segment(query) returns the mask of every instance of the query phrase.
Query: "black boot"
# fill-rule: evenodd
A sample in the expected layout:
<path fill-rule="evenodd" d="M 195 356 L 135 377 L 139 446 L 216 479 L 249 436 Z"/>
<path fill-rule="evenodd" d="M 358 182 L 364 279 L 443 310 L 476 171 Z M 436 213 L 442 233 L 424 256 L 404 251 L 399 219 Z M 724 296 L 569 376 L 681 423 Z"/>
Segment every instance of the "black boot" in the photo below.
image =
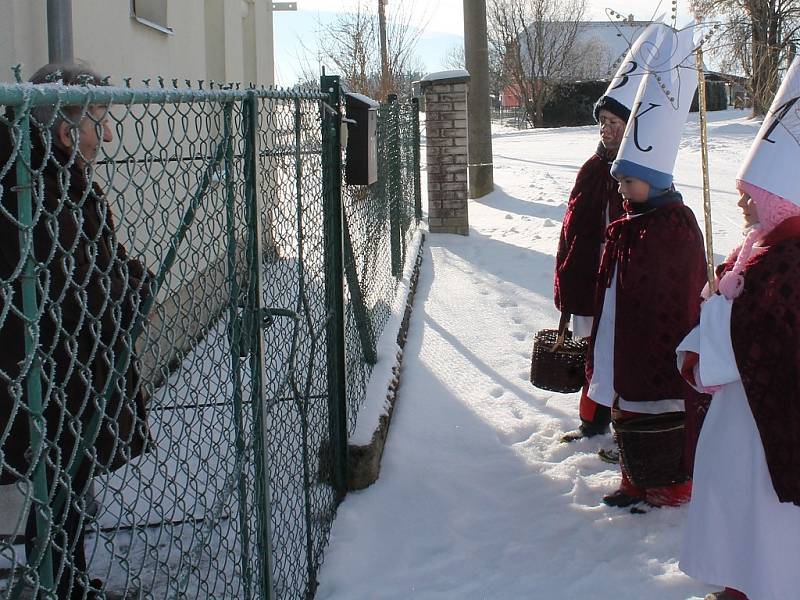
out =
<path fill-rule="evenodd" d="M 615 446 L 610 448 L 604 448 L 598 451 L 598 457 L 605 462 L 612 464 L 619 464 L 619 451 Z"/>
<path fill-rule="evenodd" d="M 608 427 L 606 426 L 599 427 L 583 422 L 578 429 L 566 433 L 559 439 L 563 443 L 570 443 L 585 438 L 590 438 L 599 435 L 603 435 L 608 432 Z"/>
<path fill-rule="evenodd" d="M 635 496 L 632 496 L 620 490 L 618 490 L 610 494 L 604 496 L 602 500 L 605 504 L 609 506 L 623 508 L 642 502 L 643 499 Z"/>

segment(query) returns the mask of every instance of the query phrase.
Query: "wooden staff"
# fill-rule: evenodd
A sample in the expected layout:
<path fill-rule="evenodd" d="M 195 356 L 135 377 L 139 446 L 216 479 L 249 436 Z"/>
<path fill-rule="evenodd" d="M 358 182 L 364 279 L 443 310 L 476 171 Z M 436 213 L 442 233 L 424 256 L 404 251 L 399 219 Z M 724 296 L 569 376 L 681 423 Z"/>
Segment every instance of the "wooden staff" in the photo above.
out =
<path fill-rule="evenodd" d="M 696 53 L 696 58 L 698 78 L 698 100 L 702 167 L 706 248 L 707 276 L 711 293 L 715 292 L 715 282 L 711 210 L 708 158 L 708 147 L 706 113 L 707 112 L 706 91 L 702 50 L 702 46 L 698 46 Z"/>

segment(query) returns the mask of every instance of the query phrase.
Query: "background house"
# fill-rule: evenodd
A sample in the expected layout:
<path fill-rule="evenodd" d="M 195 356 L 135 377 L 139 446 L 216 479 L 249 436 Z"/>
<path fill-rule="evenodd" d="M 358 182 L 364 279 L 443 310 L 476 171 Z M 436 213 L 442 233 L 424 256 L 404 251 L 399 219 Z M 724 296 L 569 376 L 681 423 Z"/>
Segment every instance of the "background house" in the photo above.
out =
<path fill-rule="evenodd" d="M 532 91 L 546 85 L 550 85 L 542 110 L 541 125 L 552 127 L 567 125 L 593 124 L 592 107 L 597 98 L 603 93 L 630 47 L 650 21 L 638 21 L 630 14 L 626 19 L 607 21 L 578 22 L 574 44 L 569 48 L 570 60 L 554 76 L 531 82 L 527 88 L 516 82 L 510 82 L 501 90 L 497 110 L 499 118 L 509 117 L 523 125 L 531 121 L 530 108 L 536 98 Z M 708 111 L 724 110 L 731 104 L 747 105 L 746 81 L 743 77 L 710 71 L 705 69 Z M 575 23 L 556 22 L 548 23 L 545 35 L 559 39 L 559 30 L 564 29 L 563 38 L 568 35 Z M 697 111 L 696 94 L 692 110 Z M 525 97 L 526 92 L 534 97 Z"/>
<path fill-rule="evenodd" d="M 572 54 L 579 58 L 573 62 L 571 72 L 560 78 L 565 82 L 592 80 L 610 78 L 633 42 L 650 21 L 636 21 L 632 14 L 627 19 L 618 21 L 590 21 L 579 23 Z M 514 108 L 521 107 L 523 103 L 518 85 L 511 83 L 501 91 L 500 105 L 504 108 Z M 553 23 L 549 26 L 558 28 L 567 24 L 561 23 Z"/>
<path fill-rule="evenodd" d="M 650 21 L 636 21 L 631 13 L 625 21 L 596 21 L 580 23 L 575 42 L 583 58 L 582 62 L 575 65 L 581 79 L 597 79 L 613 76 L 619 63 L 624 57 L 631 45 Z"/>
<path fill-rule="evenodd" d="M 274 67 L 272 1 L 264 0 L 77 0 L 72 2 L 72 20 L 75 57 L 88 61 L 100 72 L 111 75 L 114 82 L 121 83 L 121 77 L 132 77 L 135 83 L 142 79 L 160 76 L 179 79 L 251 82 L 266 85 L 274 84 Z M 22 62 L 26 78 L 48 61 L 48 39 L 47 2 L 43 0 L 4 0 L 0 5 L 0 81 L 13 81 L 12 66 Z"/>

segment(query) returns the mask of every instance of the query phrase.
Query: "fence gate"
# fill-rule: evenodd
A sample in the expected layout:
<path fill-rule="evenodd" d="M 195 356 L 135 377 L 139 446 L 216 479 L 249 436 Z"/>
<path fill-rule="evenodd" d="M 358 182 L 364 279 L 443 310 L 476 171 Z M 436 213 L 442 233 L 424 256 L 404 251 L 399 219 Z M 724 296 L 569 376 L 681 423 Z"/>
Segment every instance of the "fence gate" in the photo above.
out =
<path fill-rule="evenodd" d="M 342 289 L 340 207 L 335 201 L 341 174 L 338 146 L 338 94 L 327 94 L 323 102 L 299 98 L 259 99 L 256 145 L 258 160 L 253 181 L 267 193 L 250 195 L 256 200 L 252 213 L 260 216 L 250 221 L 251 251 L 258 271 L 251 275 L 253 313 L 259 325 L 253 350 L 254 368 L 263 373 L 265 445 L 265 461 L 268 466 L 275 598 L 312 598 L 316 587 L 316 575 L 338 501 L 344 493 L 344 459 L 346 432 L 339 423 L 342 415 L 343 365 L 337 346 L 342 344 Z"/>

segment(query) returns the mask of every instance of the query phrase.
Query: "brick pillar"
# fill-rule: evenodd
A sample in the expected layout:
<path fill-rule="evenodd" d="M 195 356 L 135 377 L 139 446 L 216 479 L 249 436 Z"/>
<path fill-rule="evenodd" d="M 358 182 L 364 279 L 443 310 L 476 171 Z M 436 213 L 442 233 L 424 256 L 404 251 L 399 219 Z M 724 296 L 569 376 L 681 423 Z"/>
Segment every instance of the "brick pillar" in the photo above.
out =
<path fill-rule="evenodd" d="M 453 233 L 468 235 L 469 231 L 467 198 L 468 194 L 467 172 L 468 154 L 467 121 L 467 95 L 469 75 L 465 70 L 430 74 L 419 83 L 425 98 L 428 207 L 429 230 L 433 233 Z"/>

